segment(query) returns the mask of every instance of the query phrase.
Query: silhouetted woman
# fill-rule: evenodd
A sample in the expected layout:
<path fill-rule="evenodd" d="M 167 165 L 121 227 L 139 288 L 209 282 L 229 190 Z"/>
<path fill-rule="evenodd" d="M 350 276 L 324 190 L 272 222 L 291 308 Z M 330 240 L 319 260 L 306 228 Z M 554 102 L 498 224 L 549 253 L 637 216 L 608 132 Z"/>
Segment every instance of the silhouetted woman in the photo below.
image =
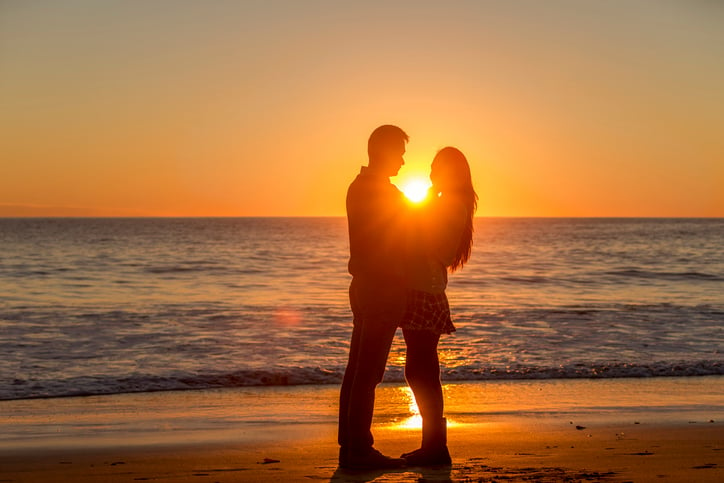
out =
<path fill-rule="evenodd" d="M 452 462 L 447 446 L 447 422 L 443 415 L 443 397 L 437 348 L 440 335 L 455 332 L 446 295 L 447 273 L 462 268 L 471 255 L 474 216 L 478 197 L 473 188 L 469 165 L 462 152 L 451 146 L 438 151 L 432 163 L 430 178 L 432 183 L 427 202 L 411 212 L 408 252 L 409 293 L 406 313 L 401 324 L 407 348 L 405 377 L 412 390 L 422 418 L 422 447 L 402 456 L 410 466 L 448 465 Z"/>

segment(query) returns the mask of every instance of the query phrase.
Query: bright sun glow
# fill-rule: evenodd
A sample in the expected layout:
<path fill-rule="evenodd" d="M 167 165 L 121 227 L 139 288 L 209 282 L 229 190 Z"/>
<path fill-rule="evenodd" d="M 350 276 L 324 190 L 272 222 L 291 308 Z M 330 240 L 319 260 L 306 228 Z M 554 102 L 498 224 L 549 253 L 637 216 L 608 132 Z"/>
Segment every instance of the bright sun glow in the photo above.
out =
<path fill-rule="evenodd" d="M 405 181 L 400 188 L 407 198 L 414 202 L 420 202 L 425 199 L 428 189 L 431 184 L 429 180 L 416 178 Z"/>

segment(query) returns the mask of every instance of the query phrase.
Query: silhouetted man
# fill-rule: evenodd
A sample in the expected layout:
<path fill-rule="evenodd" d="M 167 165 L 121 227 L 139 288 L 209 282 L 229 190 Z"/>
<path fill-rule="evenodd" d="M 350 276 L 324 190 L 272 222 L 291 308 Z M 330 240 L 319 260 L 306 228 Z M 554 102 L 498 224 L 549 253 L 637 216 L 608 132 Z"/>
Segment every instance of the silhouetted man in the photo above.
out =
<path fill-rule="evenodd" d="M 404 460 L 385 456 L 374 448 L 371 427 L 376 387 L 382 380 L 391 344 L 406 305 L 406 288 L 402 263 L 403 225 L 405 206 L 404 196 L 388 179 L 396 175 L 404 162 L 403 157 L 408 136 L 401 128 L 390 125 L 384 125 L 374 130 L 368 141 L 368 166 L 363 166 L 359 174 L 349 187 L 346 202 L 350 248 L 349 271 L 353 277 L 349 291 L 351 307 L 354 319 L 349 358 L 341 389 L 338 440 L 340 447 L 339 463 L 342 468 L 361 469 L 390 468 L 404 466 Z"/>

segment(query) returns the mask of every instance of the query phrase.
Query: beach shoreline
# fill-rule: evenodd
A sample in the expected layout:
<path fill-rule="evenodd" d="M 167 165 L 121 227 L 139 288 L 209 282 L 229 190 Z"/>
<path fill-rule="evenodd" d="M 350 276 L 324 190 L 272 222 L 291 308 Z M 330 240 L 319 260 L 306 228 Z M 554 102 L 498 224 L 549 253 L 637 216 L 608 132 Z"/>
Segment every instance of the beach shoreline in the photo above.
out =
<path fill-rule="evenodd" d="M 449 445 L 454 462 L 451 468 L 408 468 L 395 472 L 349 473 L 337 468 L 336 419 L 337 386 L 248 388 L 0 402 L 0 482 L 76 481 L 80 482 L 123 481 L 325 481 L 492 481 L 497 478 L 509 481 L 723 481 L 724 473 L 724 377 L 565 381 L 523 381 L 459 383 L 445 385 L 446 403 L 450 411 Z M 382 385 L 378 391 L 374 432 L 378 449 L 394 456 L 419 445 L 419 427 L 405 385 Z"/>

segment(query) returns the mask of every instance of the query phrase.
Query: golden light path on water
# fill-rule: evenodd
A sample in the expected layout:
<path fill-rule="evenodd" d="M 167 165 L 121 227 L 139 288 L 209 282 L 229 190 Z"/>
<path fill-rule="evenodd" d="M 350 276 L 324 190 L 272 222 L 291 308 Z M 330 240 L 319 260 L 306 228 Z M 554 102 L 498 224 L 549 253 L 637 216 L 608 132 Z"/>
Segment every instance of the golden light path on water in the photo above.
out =
<path fill-rule="evenodd" d="M 390 425 L 397 429 L 421 429 L 422 425 L 422 419 L 412 391 L 408 385 L 403 385 L 398 387 L 392 388 L 392 393 L 385 398 L 384 406 L 391 405 L 391 407 L 406 407 L 408 412 L 404 419 L 395 421 Z M 455 367 L 466 362 L 459 360 L 458 356 L 446 351 L 439 351 L 439 357 L 441 366 L 448 367 Z M 404 367 L 405 363 L 405 356 L 404 352 L 394 352 L 390 354 L 390 363 Z M 448 384 L 443 384 L 443 395 L 447 404 L 449 393 L 451 386 Z M 447 418 L 448 427 L 460 426 L 459 422 Z"/>
<path fill-rule="evenodd" d="M 393 428 L 403 430 L 418 429 L 422 429 L 422 419 L 412 391 L 409 386 L 402 386 L 395 389 L 397 390 L 396 399 L 399 399 L 400 403 L 407 406 L 410 414 L 406 418 L 399 422 L 393 424 Z M 447 427 L 453 427 L 458 425 L 458 423 L 447 418 Z M 445 392 L 445 386 L 443 386 L 443 392 Z"/>

